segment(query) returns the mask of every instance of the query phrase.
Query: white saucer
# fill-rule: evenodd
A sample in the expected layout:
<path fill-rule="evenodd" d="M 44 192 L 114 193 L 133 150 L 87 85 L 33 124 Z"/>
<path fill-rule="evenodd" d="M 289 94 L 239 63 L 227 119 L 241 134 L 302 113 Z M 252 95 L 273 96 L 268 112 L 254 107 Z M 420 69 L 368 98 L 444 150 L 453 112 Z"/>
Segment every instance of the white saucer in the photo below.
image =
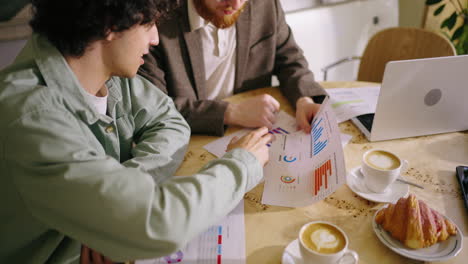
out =
<path fill-rule="evenodd" d="M 372 223 L 373 230 L 381 242 L 385 245 L 390 249 L 396 253 L 409 258 L 417 260 L 430 262 L 437 261 L 443 261 L 451 258 L 456 256 L 461 250 L 463 246 L 463 238 L 460 229 L 456 225 L 457 233 L 455 236 L 451 236 L 446 240 L 442 242 L 439 242 L 434 245 L 430 247 L 419 249 L 411 249 L 406 247 L 399 241 L 394 238 L 378 224 L 376 223 L 375 218 L 378 212 L 387 207 L 385 206 L 377 211 L 374 216 Z"/>
<path fill-rule="evenodd" d="M 304 262 L 301 256 L 299 246 L 299 242 L 297 238 L 290 243 L 288 245 L 285 249 L 282 256 L 282 264 L 304 264 Z M 345 257 L 344 262 L 350 264 L 348 260 L 347 262 Z M 321 264 L 319 263 L 314 263 L 317 264 Z M 343 262 L 342 260 L 340 263 Z"/>
<path fill-rule="evenodd" d="M 300 252 L 298 239 L 296 239 L 289 243 L 288 245 L 285 249 L 283 253 L 282 260 L 282 264 L 301 264 L 303 263 L 302 258 Z"/>
<path fill-rule="evenodd" d="M 399 198 L 406 196 L 409 192 L 409 187 L 407 184 L 396 181 L 383 193 L 376 193 L 369 190 L 366 186 L 364 182 L 364 177 L 361 172 L 361 167 L 357 167 L 352 169 L 346 176 L 347 184 L 351 190 L 361 197 L 370 201 L 379 202 L 391 203 L 395 203 Z"/>

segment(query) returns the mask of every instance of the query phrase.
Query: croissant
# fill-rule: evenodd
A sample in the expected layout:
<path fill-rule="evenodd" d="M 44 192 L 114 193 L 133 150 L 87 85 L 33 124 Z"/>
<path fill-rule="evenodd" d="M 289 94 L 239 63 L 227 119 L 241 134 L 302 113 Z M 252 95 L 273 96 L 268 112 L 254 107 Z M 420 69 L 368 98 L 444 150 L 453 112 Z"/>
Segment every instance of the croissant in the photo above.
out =
<path fill-rule="evenodd" d="M 456 235 L 456 228 L 454 224 L 443 216 L 438 212 L 432 209 L 423 201 L 417 199 L 412 193 L 406 198 L 400 198 L 396 204 L 390 204 L 385 208 L 379 211 L 375 218 L 376 223 L 380 224 L 384 230 L 388 231 L 393 237 L 401 242 L 406 246 L 410 248 L 417 249 L 431 246 L 440 241 L 445 241 L 451 235 Z"/>

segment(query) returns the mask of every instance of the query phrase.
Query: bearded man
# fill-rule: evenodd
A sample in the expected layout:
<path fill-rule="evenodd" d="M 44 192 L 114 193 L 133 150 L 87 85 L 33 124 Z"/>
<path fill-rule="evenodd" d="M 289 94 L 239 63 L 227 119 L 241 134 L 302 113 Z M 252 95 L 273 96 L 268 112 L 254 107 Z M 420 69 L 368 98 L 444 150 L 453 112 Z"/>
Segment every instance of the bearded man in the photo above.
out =
<path fill-rule="evenodd" d="M 326 93 L 315 81 L 301 50 L 296 43 L 290 29 L 285 20 L 284 12 L 278 0 L 183 0 L 177 14 L 159 26 L 160 38 L 160 45 L 153 48 L 145 58 L 145 63 L 138 72 L 151 81 L 173 99 L 177 108 L 188 122 L 193 133 L 223 136 L 227 124 L 253 128 L 264 126 L 271 128 L 275 121 L 280 105 L 273 97 L 263 94 L 237 104 L 221 101 L 233 94 L 264 87 L 270 87 L 273 74 L 278 78 L 281 92 L 296 109 L 296 116 L 298 127 L 306 132 L 310 132 L 310 121 L 317 111 Z"/>

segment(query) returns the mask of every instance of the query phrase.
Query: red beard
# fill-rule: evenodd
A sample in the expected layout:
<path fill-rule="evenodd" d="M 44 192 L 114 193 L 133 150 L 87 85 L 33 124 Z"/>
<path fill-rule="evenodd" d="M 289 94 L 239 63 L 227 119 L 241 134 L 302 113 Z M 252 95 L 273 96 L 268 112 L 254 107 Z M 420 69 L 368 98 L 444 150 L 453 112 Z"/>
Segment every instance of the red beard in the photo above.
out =
<path fill-rule="evenodd" d="M 193 0 L 193 1 L 195 8 L 200 16 L 206 20 L 210 22 L 216 27 L 222 29 L 227 28 L 235 24 L 239 16 L 244 9 L 248 1 L 245 2 L 239 10 L 232 14 L 231 15 L 217 16 L 215 12 L 211 11 L 205 3 L 204 0 Z"/>

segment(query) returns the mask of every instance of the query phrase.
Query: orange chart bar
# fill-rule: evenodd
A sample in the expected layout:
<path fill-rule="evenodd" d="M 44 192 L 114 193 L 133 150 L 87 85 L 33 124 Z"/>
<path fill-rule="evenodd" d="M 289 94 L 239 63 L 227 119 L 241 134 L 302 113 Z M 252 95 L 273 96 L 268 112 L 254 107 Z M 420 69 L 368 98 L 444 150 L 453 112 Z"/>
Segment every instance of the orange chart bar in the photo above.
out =
<path fill-rule="evenodd" d="M 314 195 L 317 195 L 323 184 L 324 182 L 325 186 L 325 189 L 328 189 L 328 177 L 326 176 L 331 176 L 332 174 L 332 169 L 331 162 L 332 161 L 328 160 L 318 168 L 314 170 Z"/>

